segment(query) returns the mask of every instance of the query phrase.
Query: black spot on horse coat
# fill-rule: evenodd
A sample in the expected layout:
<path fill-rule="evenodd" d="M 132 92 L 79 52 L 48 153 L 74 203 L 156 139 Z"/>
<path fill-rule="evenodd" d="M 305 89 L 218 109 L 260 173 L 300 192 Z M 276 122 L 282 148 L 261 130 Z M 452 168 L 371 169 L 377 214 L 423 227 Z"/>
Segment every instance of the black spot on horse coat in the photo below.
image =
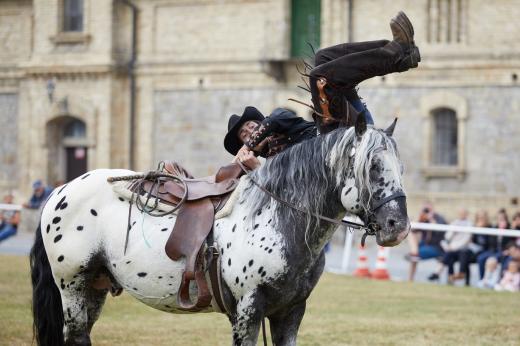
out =
<path fill-rule="evenodd" d="M 97 216 L 98 215 L 96 211 L 97 210 L 91 209 L 90 212 L 93 216 Z"/>
<path fill-rule="evenodd" d="M 61 208 L 62 205 L 66 198 L 66 196 L 64 196 L 57 204 L 55 208 L 55 212 L 56 211 Z"/>

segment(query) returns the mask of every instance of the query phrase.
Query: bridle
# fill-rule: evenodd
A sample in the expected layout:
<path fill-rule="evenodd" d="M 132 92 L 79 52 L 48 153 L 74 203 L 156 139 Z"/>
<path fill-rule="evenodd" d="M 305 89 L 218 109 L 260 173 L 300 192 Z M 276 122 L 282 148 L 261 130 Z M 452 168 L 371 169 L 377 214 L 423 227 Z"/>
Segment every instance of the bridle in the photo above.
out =
<path fill-rule="evenodd" d="M 311 212 L 295 205 L 277 196 L 263 186 L 254 178 L 251 170 L 244 166 L 242 162 L 238 161 L 237 162 L 248 178 L 249 180 L 263 192 L 278 202 L 295 210 L 331 224 L 352 229 L 364 231 L 361 241 L 361 245 L 365 246 L 365 241 L 368 236 L 375 236 L 380 229 L 379 225 L 374 222 L 367 222 L 371 216 L 375 214 L 376 210 L 386 203 L 397 198 L 406 196 L 403 191 L 398 191 L 382 199 L 376 201 L 372 198 L 370 202 L 371 206 L 368 215 L 365 215 L 364 225 L 356 222 L 344 220 L 339 221 L 317 213 Z M 353 163 L 356 150 L 355 144 L 350 151 L 347 168 L 348 169 L 347 178 L 351 178 L 354 177 L 354 167 Z M 380 150 L 386 150 L 386 148 Z"/>

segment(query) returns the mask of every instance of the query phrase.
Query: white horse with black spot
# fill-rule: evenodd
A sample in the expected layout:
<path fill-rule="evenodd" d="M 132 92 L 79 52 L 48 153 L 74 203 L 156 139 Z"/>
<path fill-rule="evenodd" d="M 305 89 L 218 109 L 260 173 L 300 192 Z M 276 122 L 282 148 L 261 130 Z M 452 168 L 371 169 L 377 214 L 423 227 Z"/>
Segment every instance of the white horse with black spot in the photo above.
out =
<path fill-rule="evenodd" d="M 340 221 L 346 212 L 355 214 L 377 231 L 376 238 L 379 245 L 392 246 L 401 242 L 408 234 L 409 224 L 402 182 L 402 169 L 396 146 L 389 132 L 368 127 L 362 120 L 354 128 L 340 129 L 293 146 L 269 160 L 251 176 L 274 195 L 296 206 L 299 210 L 278 202 L 245 177 L 240 181 L 238 201 L 228 216 L 216 221 L 214 225 L 214 238 L 222 253 L 220 257 L 224 301 L 230 309 L 229 319 L 232 325 L 233 345 L 256 345 L 261 320 L 266 316 L 270 322 L 272 341 L 275 345 L 295 345 L 299 326 L 305 311 L 306 301 L 321 276 L 324 266 L 324 247 L 337 227 L 312 216 L 318 214 Z M 88 173 L 55 190 L 44 207 L 31 254 L 31 269 L 33 288 L 33 308 L 35 337 L 39 345 L 91 345 L 90 332 L 100 313 L 109 290 L 96 284 L 96 278 L 102 273 L 106 274 L 113 284 L 124 289 L 132 296 L 153 308 L 172 313 L 182 312 L 177 305 L 177 293 L 184 268 L 184 260 L 172 261 L 163 251 L 176 217 L 153 217 L 133 207 L 131 225 L 126 253 L 124 247 L 130 202 L 118 197 L 107 181 L 108 177 L 135 174 L 129 170 L 100 169 Z"/>

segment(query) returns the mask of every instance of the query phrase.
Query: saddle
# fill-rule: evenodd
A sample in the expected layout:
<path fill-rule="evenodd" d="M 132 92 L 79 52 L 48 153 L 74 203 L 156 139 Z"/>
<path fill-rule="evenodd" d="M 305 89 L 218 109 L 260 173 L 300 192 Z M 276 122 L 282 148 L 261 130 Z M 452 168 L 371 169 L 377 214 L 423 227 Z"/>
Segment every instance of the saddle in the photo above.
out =
<path fill-rule="evenodd" d="M 207 177 L 196 179 L 177 163 L 171 162 L 165 162 L 163 170 L 167 173 L 183 177 L 182 181 L 166 180 L 159 182 L 148 180 L 140 182 L 141 191 L 158 198 L 164 203 L 179 207 L 175 224 L 165 247 L 166 254 L 175 261 L 185 257 L 186 262 L 177 298 L 178 305 L 183 310 L 196 312 L 207 308 L 211 303 L 212 295 L 208 287 L 204 270 L 205 250 L 205 242 L 213 228 L 215 213 L 225 204 L 230 194 L 238 185 L 239 179 L 243 172 L 238 164 L 231 164 L 220 168 L 215 175 Z M 192 302 L 189 293 L 190 283 L 194 280 L 197 288 L 197 302 Z M 220 309 L 225 310 L 219 293 L 214 296 Z M 218 252 L 213 249 L 211 262 L 218 256 Z M 218 285 L 213 284 L 213 289 L 218 291 Z M 215 273 L 211 273 L 210 277 L 215 277 Z"/>

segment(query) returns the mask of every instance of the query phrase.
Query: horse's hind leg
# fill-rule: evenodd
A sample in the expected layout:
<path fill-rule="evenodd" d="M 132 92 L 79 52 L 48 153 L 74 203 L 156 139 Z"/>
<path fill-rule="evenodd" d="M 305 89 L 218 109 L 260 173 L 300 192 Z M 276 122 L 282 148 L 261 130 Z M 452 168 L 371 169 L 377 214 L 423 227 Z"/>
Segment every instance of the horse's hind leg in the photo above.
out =
<path fill-rule="evenodd" d="M 273 344 L 277 346 L 289 346 L 296 345 L 297 334 L 301 322 L 305 312 L 306 305 L 305 301 L 300 303 L 273 315 L 269 317 L 271 334 Z"/>

